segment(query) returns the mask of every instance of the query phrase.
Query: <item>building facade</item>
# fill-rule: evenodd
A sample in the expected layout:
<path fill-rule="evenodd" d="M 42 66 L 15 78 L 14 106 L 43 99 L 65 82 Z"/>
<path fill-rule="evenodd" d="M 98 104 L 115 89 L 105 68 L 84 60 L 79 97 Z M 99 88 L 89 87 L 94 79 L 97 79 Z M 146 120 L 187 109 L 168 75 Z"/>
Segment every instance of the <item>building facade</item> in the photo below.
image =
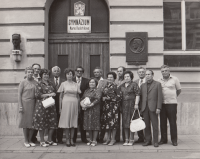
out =
<path fill-rule="evenodd" d="M 18 85 L 25 75 L 24 68 L 38 62 L 44 68 L 50 68 L 56 65 L 60 66 L 62 70 L 67 67 L 75 68 L 78 65 L 82 65 L 86 70 L 84 74 L 85 77 L 90 77 L 94 68 L 98 66 L 102 67 L 105 75 L 109 70 L 116 71 L 119 66 L 123 66 L 132 71 L 137 79 L 137 68 L 141 66 L 154 71 L 154 79 L 161 77 L 160 67 L 164 64 L 170 65 L 171 70 L 171 74 L 179 78 L 182 88 L 182 92 L 178 100 L 178 111 L 177 116 L 178 130 L 178 134 L 200 134 L 200 31 L 200 0 L 95 0 L 12 0 L 1 0 L 0 3 L 0 135 L 21 135 L 22 131 L 18 127 L 18 122 L 20 117 L 18 113 L 17 95 Z M 147 33 L 146 44 L 148 61 L 144 63 L 127 63 L 127 39 L 126 34 L 130 32 L 133 33 L 143 32 Z M 13 34 L 20 34 L 21 38 L 20 48 L 22 52 L 21 61 L 15 61 L 15 57 L 12 53 L 13 48 L 12 37 Z M 81 28 L 76 25 L 84 25 L 85 29 L 87 24 L 92 24 L 88 32 L 80 33 Z M 85 21 L 75 20 L 79 17 L 84 15 Z M 70 15 L 73 19 L 67 19 Z M 88 16 L 92 20 L 87 20 Z M 69 32 L 69 27 L 71 27 L 71 32 Z"/>

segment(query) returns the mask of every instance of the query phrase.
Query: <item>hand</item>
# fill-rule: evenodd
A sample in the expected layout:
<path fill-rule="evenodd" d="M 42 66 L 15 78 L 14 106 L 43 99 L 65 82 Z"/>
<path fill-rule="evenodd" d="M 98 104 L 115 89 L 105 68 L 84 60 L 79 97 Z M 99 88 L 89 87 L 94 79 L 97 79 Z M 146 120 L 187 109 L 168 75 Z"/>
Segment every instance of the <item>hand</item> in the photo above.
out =
<path fill-rule="evenodd" d="M 135 104 L 135 109 L 138 109 L 138 104 Z"/>
<path fill-rule="evenodd" d="M 23 107 L 21 105 L 19 108 L 19 113 L 23 113 Z"/>
<path fill-rule="evenodd" d="M 160 109 L 156 109 L 156 114 L 160 114 Z"/>
<path fill-rule="evenodd" d="M 55 93 L 51 93 L 50 96 L 56 96 L 56 94 Z"/>

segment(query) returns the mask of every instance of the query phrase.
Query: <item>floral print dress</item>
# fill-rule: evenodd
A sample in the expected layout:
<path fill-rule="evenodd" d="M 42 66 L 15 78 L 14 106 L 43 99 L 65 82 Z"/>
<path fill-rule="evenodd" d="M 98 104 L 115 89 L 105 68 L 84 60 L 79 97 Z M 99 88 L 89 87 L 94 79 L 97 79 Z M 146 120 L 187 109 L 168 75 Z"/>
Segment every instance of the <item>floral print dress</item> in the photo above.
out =
<path fill-rule="evenodd" d="M 42 93 L 43 94 L 47 94 L 55 92 L 53 85 L 49 82 L 48 81 L 48 85 L 41 81 L 40 83 L 36 84 L 36 94 L 35 94 L 37 101 L 36 100 L 36 105 L 34 114 L 33 119 L 33 128 L 37 130 L 52 129 L 56 129 L 58 124 L 57 118 L 56 109 L 55 105 L 52 106 L 45 109 L 42 104 L 43 98 L 41 98 Z"/>
<path fill-rule="evenodd" d="M 84 117 L 83 126 L 84 130 L 100 130 L 100 95 L 97 94 L 97 89 L 89 89 L 91 88 L 87 89 L 84 93 L 83 98 L 82 96 L 82 101 L 85 97 L 89 97 L 91 102 L 95 105 L 90 108 L 87 108 L 84 112 Z"/>
<path fill-rule="evenodd" d="M 135 101 L 136 96 L 140 96 L 140 90 L 138 84 L 132 81 L 131 81 L 126 88 L 125 83 L 121 85 L 120 90 L 121 88 L 122 96 L 122 127 L 125 128 L 130 128 L 130 122 L 134 111 Z M 135 119 L 134 117 L 133 119 Z"/>
<path fill-rule="evenodd" d="M 107 83 L 106 87 L 104 89 L 102 94 L 102 98 L 105 97 L 110 97 L 110 100 L 105 100 L 103 103 L 103 110 L 101 118 L 101 128 L 105 130 L 114 129 L 118 129 L 119 127 L 119 121 L 118 123 L 119 117 L 119 109 L 121 98 L 122 98 L 121 91 L 120 92 L 118 88 L 117 90 L 117 85 L 114 83 Z"/>

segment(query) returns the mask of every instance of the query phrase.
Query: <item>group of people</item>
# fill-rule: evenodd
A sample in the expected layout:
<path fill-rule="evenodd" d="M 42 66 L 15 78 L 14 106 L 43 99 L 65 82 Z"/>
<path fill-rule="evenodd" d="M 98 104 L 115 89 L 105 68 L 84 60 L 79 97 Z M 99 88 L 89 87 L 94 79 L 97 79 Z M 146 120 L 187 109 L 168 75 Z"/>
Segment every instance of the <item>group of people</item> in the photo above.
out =
<path fill-rule="evenodd" d="M 153 128 L 153 143 L 155 148 L 168 142 L 167 133 L 167 118 L 169 121 L 172 145 L 177 147 L 177 127 L 176 123 L 177 107 L 177 98 L 181 91 L 180 83 L 178 79 L 170 74 L 170 68 L 166 65 L 161 66 L 162 77 L 156 81 L 153 78 L 155 73 L 151 70 L 147 70 L 142 67 L 138 68 L 137 73 L 140 79 L 134 80 L 134 74 L 122 66 L 117 69 L 117 74 L 114 72 L 107 72 L 107 79 L 103 79 L 103 72 L 100 67 L 96 67 L 93 72 L 95 76 L 89 79 L 83 77 L 84 71 L 84 67 L 77 66 L 75 70 L 67 68 L 64 71 L 65 80 L 60 77 L 61 69 L 57 66 L 53 67 L 51 71 L 41 68 L 39 64 L 33 64 L 32 66 L 25 69 L 26 76 L 19 86 L 19 110 L 21 117 L 19 127 L 23 129 L 25 141 L 24 144 L 27 147 L 35 146 L 37 132 L 39 131 L 40 139 L 40 146 L 46 147 L 50 145 L 56 146 L 63 143 L 63 129 L 66 136 L 66 147 L 76 146 L 77 132 L 77 128 L 79 128 L 82 142 L 92 146 L 96 146 L 98 142 L 106 145 L 111 146 L 120 141 L 120 121 L 122 121 L 122 137 L 124 142 L 123 146 L 131 146 L 135 143 L 143 143 L 144 147 L 152 144 L 151 123 Z M 134 142 L 134 132 L 130 132 L 130 121 L 139 118 L 140 114 L 143 118 L 146 128 L 138 132 L 138 140 Z M 49 97 L 55 98 L 55 105 L 45 108 L 41 102 Z M 160 121 L 161 139 L 158 143 L 158 126 L 159 128 L 158 119 L 160 113 Z M 44 140 L 45 131 L 49 133 L 47 141 Z M 89 139 L 87 141 L 86 132 L 89 132 Z M 90 101 L 84 104 L 86 98 Z M 104 142 L 104 137 L 107 132 L 107 137 Z M 50 78 L 50 73 L 53 76 Z"/>

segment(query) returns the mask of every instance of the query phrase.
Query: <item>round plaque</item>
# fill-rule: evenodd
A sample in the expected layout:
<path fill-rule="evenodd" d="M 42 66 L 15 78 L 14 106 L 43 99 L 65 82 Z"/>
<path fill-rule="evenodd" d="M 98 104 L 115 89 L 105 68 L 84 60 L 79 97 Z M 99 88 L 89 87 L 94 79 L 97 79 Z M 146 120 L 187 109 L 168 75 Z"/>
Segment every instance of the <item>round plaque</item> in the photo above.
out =
<path fill-rule="evenodd" d="M 130 50 L 134 53 L 141 53 L 144 49 L 145 45 L 144 47 L 144 41 L 140 38 L 136 38 L 138 37 L 131 39 L 129 44 Z"/>

